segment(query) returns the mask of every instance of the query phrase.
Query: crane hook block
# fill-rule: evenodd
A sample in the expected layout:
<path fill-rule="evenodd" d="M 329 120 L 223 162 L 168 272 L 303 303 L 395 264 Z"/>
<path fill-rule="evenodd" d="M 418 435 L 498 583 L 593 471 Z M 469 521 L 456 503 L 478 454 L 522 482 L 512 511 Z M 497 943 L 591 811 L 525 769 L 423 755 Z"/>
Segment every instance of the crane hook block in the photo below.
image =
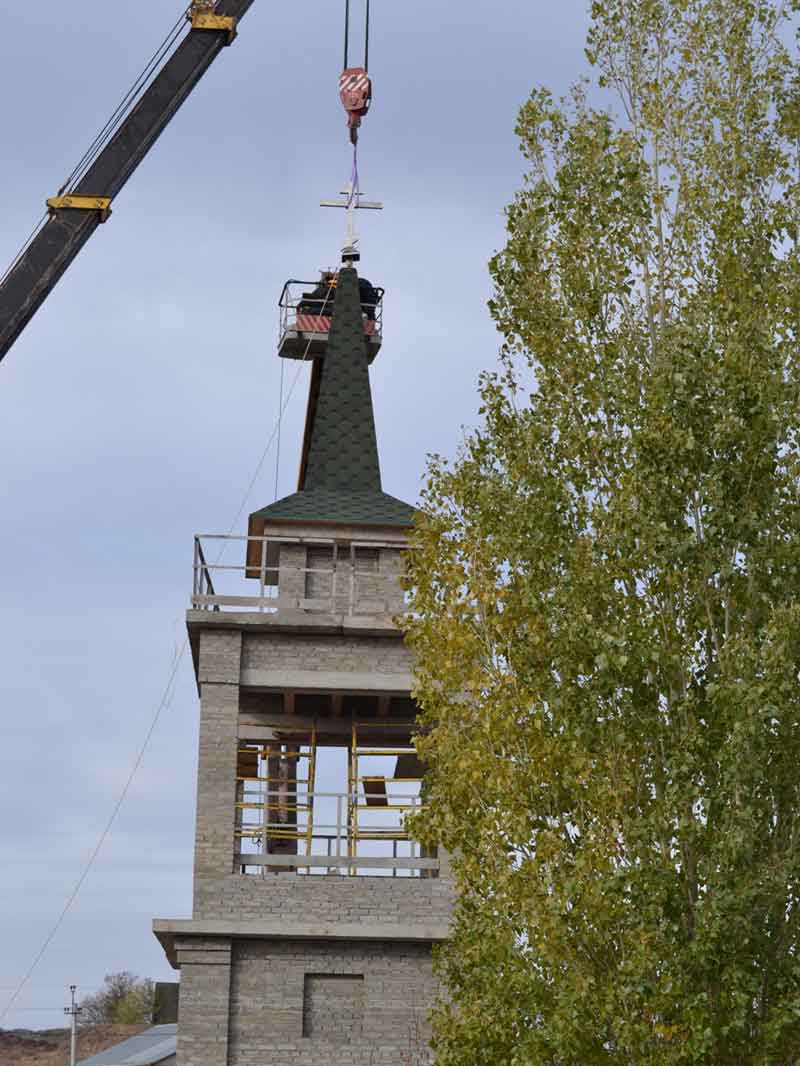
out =
<path fill-rule="evenodd" d="M 100 222 L 105 222 L 111 214 L 111 198 L 98 196 L 60 195 L 47 200 L 47 206 L 50 211 L 61 210 L 83 210 L 99 212 Z"/>
<path fill-rule="evenodd" d="M 347 68 L 343 72 L 339 80 L 340 99 L 344 108 L 348 115 L 348 127 L 350 131 L 350 140 L 354 145 L 357 140 L 358 130 L 362 119 L 368 112 L 372 98 L 372 82 L 365 68 Z"/>

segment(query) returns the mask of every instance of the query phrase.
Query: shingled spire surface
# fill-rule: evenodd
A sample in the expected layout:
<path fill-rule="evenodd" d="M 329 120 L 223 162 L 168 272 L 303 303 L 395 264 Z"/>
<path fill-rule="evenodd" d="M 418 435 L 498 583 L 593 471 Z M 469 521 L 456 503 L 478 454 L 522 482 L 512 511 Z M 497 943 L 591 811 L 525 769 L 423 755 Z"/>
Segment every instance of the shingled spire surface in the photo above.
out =
<path fill-rule="evenodd" d="M 315 521 L 355 524 L 407 526 L 412 523 L 413 507 L 382 491 L 379 461 L 358 279 L 355 269 L 347 267 L 340 271 L 329 338 L 322 366 L 319 388 L 309 432 L 308 457 L 301 476 L 300 491 L 250 515 L 251 529 L 267 520 Z"/>

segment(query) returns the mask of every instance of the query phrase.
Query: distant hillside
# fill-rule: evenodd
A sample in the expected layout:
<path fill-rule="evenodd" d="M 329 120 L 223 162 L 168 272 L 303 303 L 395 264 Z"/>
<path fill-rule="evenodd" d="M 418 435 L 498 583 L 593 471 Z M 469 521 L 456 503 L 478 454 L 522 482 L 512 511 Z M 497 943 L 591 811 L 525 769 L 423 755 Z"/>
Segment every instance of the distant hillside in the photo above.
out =
<path fill-rule="evenodd" d="M 0 1030 L 0 1065 L 5 1066 L 67 1066 L 69 1059 L 69 1031 L 65 1029 L 49 1030 Z M 98 1053 L 148 1028 L 148 1025 L 100 1025 L 80 1031 L 78 1041 L 78 1061 Z"/>

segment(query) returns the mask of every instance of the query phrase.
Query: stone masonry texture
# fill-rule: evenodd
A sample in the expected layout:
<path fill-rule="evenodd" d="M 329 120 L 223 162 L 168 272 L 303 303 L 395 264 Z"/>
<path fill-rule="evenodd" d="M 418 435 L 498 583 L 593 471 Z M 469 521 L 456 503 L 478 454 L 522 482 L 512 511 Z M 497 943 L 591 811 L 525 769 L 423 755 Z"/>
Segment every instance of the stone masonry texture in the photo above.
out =
<path fill-rule="evenodd" d="M 358 679 L 351 691 L 403 694 L 412 671 L 411 655 L 397 630 L 385 634 L 327 631 L 309 615 L 307 623 L 292 628 L 215 626 L 211 616 L 198 635 L 197 680 L 201 692 L 193 921 L 213 923 L 176 933 L 174 951 L 182 975 L 177 1066 L 422 1066 L 429 1062 L 427 1014 L 438 993 L 432 966 L 432 946 L 452 914 L 453 887 L 449 877 L 307 875 L 289 871 L 249 877 L 235 867 L 238 736 L 245 736 L 274 691 L 269 714 L 281 713 L 281 687 L 270 683 L 270 676 L 303 677 L 313 691 L 315 673 L 342 680 L 339 690 L 348 691 L 349 674 Z M 400 553 L 364 554 L 364 594 L 381 598 L 386 588 L 399 606 Z M 281 546 L 281 584 L 297 583 L 296 595 L 305 594 L 305 550 Z M 260 693 L 257 704 L 247 703 L 250 693 Z"/>
<path fill-rule="evenodd" d="M 219 939 L 207 940 L 192 938 L 184 943 L 177 943 L 177 949 L 181 972 L 177 1059 L 180 1066 L 226 1066 L 228 1058 L 231 962 L 231 943 Z"/>
<path fill-rule="evenodd" d="M 437 989 L 432 973 L 430 946 L 397 944 L 353 944 L 318 941 L 268 943 L 243 940 L 234 944 L 231 983 L 231 1024 L 227 1066 L 402 1066 L 411 1052 L 418 1063 L 429 1036 L 426 1015 Z M 336 998 L 340 1009 L 357 1022 L 347 1034 L 332 1014 Z M 351 979 L 334 990 L 333 977 Z"/>
<path fill-rule="evenodd" d="M 304 978 L 302 1037 L 333 1043 L 351 1044 L 359 1042 L 363 1037 L 364 1014 L 364 976 L 360 974 L 306 974 Z"/>
<path fill-rule="evenodd" d="M 409 674 L 412 666 L 411 653 L 398 635 L 390 637 L 276 634 L 267 636 L 247 634 L 242 650 L 242 669 L 276 670 L 297 669 L 315 672 L 331 671 L 361 673 L 371 671 L 381 674 Z"/>
<path fill-rule="evenodd" d="M 316 920 L 327 922 L 341 921 L 350 924 L 359 921 L 388 924 L 446 922 L 451 914 L 453 895 L 452 883 L 447 878 L 396 878 L 376 876 L 321 876 L 282 873 L 262 878 L 232 874 L 218 878 L 202 878 L 195 891 L 195 919 L 256 920 L 260 918 L 282 918 L 288 921 Z"/>

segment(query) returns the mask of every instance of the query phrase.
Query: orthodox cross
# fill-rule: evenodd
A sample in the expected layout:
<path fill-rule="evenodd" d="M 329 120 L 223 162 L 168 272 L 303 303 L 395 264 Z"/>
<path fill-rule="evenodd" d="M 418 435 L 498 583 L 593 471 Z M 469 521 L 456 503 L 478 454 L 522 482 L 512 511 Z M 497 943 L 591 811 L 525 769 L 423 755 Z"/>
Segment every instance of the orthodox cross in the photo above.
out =
<path fill-rule="evenodd" d="M 366 201 L 362 199 L 360 191 L 350 183 L 341 192 L 342 200 L 322 200 L 319 206 L 345 209 L 347 213 L 347 229 L 346 244 L 343 250 L 343 259 L 358 260 L 357 246 L 359 240 L 356 233 L 355 216 L 355 211 L 360 209 L 375 210 L 382 210 L 384 205 L 379 202 Z"/>

